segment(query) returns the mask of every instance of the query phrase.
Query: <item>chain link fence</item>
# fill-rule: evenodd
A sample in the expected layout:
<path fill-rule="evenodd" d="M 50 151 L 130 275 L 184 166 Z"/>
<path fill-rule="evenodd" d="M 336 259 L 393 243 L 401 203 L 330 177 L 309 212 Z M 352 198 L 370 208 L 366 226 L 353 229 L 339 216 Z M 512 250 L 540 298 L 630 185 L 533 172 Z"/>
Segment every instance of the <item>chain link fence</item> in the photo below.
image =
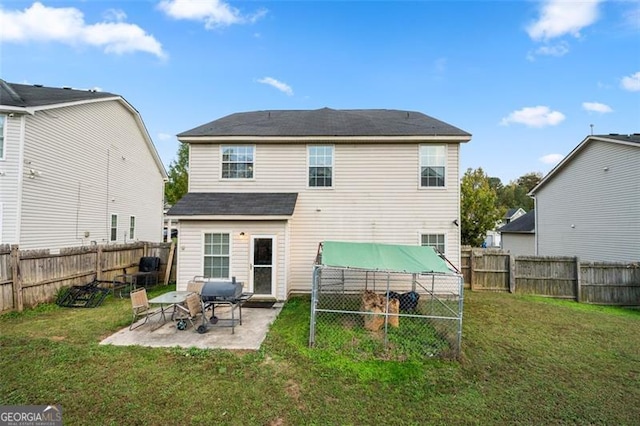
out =
<path fill-rule="evenodd" d="M 399 360 L 422 359 L 428 357 L 456 359 L 460 356 L 463 302 L 463 276 L 456 274 L 442 274 L 424 275 L 347 269 L 323 266 L 317 266 L 314 270 L 309 343 L 311 347 L 341 353 L 357 360 L 378 359 Z"/>

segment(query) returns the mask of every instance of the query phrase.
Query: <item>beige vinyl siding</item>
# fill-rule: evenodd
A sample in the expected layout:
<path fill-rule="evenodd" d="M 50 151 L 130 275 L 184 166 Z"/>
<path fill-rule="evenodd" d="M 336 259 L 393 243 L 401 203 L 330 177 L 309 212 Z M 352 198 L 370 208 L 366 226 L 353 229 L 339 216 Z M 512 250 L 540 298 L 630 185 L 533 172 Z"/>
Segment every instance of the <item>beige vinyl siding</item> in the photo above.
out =
<path fill-rule="evenodd" d="M 27 248 L 53 248 L 109 242 L 111 214 L 118 214 L 118 243 L 128 241 L 129 216 L 136 216 L 136 240 L 160 242 L 162 235 L 163 180 L 157 166 L 132 113 L 118 101 L 108 101 L 40 111 L 33 116 L 28 116 L 26 126 L 25 165 L 20 246 Z M 38 173 L 32 179 L 28 177 L 30 168 Z"/>
<path fill-rule="evenodd" d="M 191 192 L 295 192 L 299 193 L 295 211 L 290 221 L 290 273 L 288 279 L 288 291 L 308 291 L 311 287 L 312 268 L 319 242 L 326 240 L 359 241 L 420 245 L 420 233 L 440 233 L 446 235 L 448 257 L 454 265 L 459 265 L 459 229 L 452 222 L 459 217 L 459 193 L 458 144 L 447 144 L 446 188 L 420 188 L 419 143 L 362 143 L 352 144 L 318 140 L 312 145 L 325 144 L 334 145 L 333 188 L 307 188 L 307 144 L 256 144 L 254 175 L 254 181 L 234 182 L 220 179 L 219 144 L 191 144 L 190 187 Z"/>
<path fill-rule="evenodd" d="M 535 256 L 535 234 L 519 233 L 503 233 L 501 236 L 502 249 L 516 256 Z"/>
<path fill-rule="evenodd" d="M 577 256 L 586 261 L 606 261 L 637 262 L 640 257 L 640 147 L 592 140 L 536 193 L 537 237 L 537 250 L 539 255 L 550 256 Z"/>
<path fill-rule="evenodd" d="M 203 251 L 204 233 L 230 233 L 230 276 L 235 276 L 237 280 L 244 283 L 244 291 L 250 291 L 250 263 L 251 237 L 258 235 L 270 235 L 275 237 L 276 275 L 274 284 L 276 288 L 276 297 L 280 300 L 286 299 L 286 278 L 287 274 L 286 261 L 288 254 L 286 250 L 287 226 L 286 221 L 227 221 L 223 222 L 203 221 L 181 221 L 179 226 L 178 265 L 177 288 L 184 291 L 188 281 L 194 277 L 203 275 L 204 268 Z M 243 232 L 244 236 L 239 235 Z"/>
<path fill-rule="evenodd" d="M 2 211 L 0 215 L 2 222 L 0 226 L 0 244 L 14 244 L 18 242 L 17 227 L 19 192 L 19 182 L 21 135 L 21 123 L 24 117 L 16 114 L 14 117 L 5 116 L 5 124 L 4 159 L 0 159 L 0 194 L 0 200 Z"/>

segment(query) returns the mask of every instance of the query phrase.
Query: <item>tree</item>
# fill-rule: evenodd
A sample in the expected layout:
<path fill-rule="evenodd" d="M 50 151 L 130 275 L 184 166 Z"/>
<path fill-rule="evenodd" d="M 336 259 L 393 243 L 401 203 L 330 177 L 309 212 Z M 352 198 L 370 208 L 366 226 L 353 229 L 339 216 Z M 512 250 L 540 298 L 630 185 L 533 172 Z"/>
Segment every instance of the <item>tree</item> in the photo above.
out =
<path fill-rule="evenodd" d="M 524 175 L 506 185 L 502 185 L 501 181 L 497 178 L 493 177 L 489 178 L 490 185 L 495 191 L 497 195 L 497 206 L 502 216 L 508 209 L 521 207 L 526 211 L 533 209 L 534 205 L 533 199 L 527 195 L 542 179 L 542 174 L 538 172 L 532 172 Z"/>
<path fill-rule="evenodd" d="M 177 155 L 177 159 L 170 163 L 168 173 L 168 181 L 165 185 L 165 202 L 172 205 L 174 204 L 188 192 L 188 178 L 189 156 L 189 145 L 185 143 L 181 143 Z"/>
<path fill-rule="evenodd" d="M 489 178 L 480 167 L 473 171 L 470 167 L 465 173 L 461 181 L 461 229 L 462 245 L 480 246 L 484 239 L 487 231 L 494 229 L 500 217 L 496 203 L 497 197 L 495 190 L 491 187 Z"/>

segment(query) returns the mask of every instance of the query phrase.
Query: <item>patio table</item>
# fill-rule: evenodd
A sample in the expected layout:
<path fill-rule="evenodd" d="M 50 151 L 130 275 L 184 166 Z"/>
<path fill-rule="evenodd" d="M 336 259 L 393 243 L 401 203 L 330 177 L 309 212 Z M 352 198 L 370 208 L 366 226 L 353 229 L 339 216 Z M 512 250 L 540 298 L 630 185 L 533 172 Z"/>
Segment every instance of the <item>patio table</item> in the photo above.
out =
<path fill-rule="evenodd" d="M 175 315 L 176 307 L 180 304 L 185 302 L 187 298 L 192 292 L 188 291 L 171 291 L 156 297 L 149 300 L 149 304 L 160 305 L 160 311 L 161 315 L 157 322 L 158 325 L 151 330 L 156 330 L 166 323 L 167 320 L 165 312 L 169 309 L 173 308 L 171 319 Z"/>

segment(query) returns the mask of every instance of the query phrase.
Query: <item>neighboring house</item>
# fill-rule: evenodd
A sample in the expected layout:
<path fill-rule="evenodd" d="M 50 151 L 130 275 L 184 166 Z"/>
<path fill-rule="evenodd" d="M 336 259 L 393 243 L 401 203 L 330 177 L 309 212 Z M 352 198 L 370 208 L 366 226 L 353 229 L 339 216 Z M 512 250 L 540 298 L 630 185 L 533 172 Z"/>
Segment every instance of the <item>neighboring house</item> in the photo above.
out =
<path fill-rule="evenodd" d="M 501 235 L 501 248 L 506 251 L 518 256 L 531 256 L 535 255 L 535 215 L 534 210 L 532 210 L 521 216 L 520 216 L 498 229 L 498 231 Z"/>
<path fill-rule="evenodd" d="M 162 241 L 163 189 L 166 172 L 138 112 L 122 97 L 111 93 L 8 83 L 0 79 L 0 244 L 19 244 L 21 249 L 49 248 L 55 250 L 63 247 L 109 243 L 122 243 L 134 240 Z"/>
<path fill-rule="evenodd" d="M 629 135 L 593 135 L 586 138 L 553 169 L 540 182 L 530 193 L 535 199 L 536 229 L 536 254 L 544 256 L 576 256 L 585 261 L 640 262 L 640 133 Z"/>
<path fill-rule="evenodd" d="M 460 265 L 459 190 L 459 145 L 470 140 L 471 134 L 421 113 L 393 110 L 336 110 L 325 108 L 310 111 L 259 111 L 233 114 L 177 135 L 181 142 L 190 144 L 189 193 L 169 210 L 168 215 L 179 221 L 178 288 L 183 289 L 195 275 L 226 279 L 235 277 L 258 296 L 285 299 L 290 292 L 311 290 L 313 264 L 321 241 L 328 240 L 424 245 L 433 245 L 456 266 Z"/>
<path fill-rule="evenodd" d="M 522 208 L 511 208 L 504 214 L 500 222 L 497 224 L 495 229 L 488 231 L 486 236 L 485 241 L 487 247 L 501 247 L 501 234 L 498 228 L 503 226 L 520 217 L 526 213 Z"/>

